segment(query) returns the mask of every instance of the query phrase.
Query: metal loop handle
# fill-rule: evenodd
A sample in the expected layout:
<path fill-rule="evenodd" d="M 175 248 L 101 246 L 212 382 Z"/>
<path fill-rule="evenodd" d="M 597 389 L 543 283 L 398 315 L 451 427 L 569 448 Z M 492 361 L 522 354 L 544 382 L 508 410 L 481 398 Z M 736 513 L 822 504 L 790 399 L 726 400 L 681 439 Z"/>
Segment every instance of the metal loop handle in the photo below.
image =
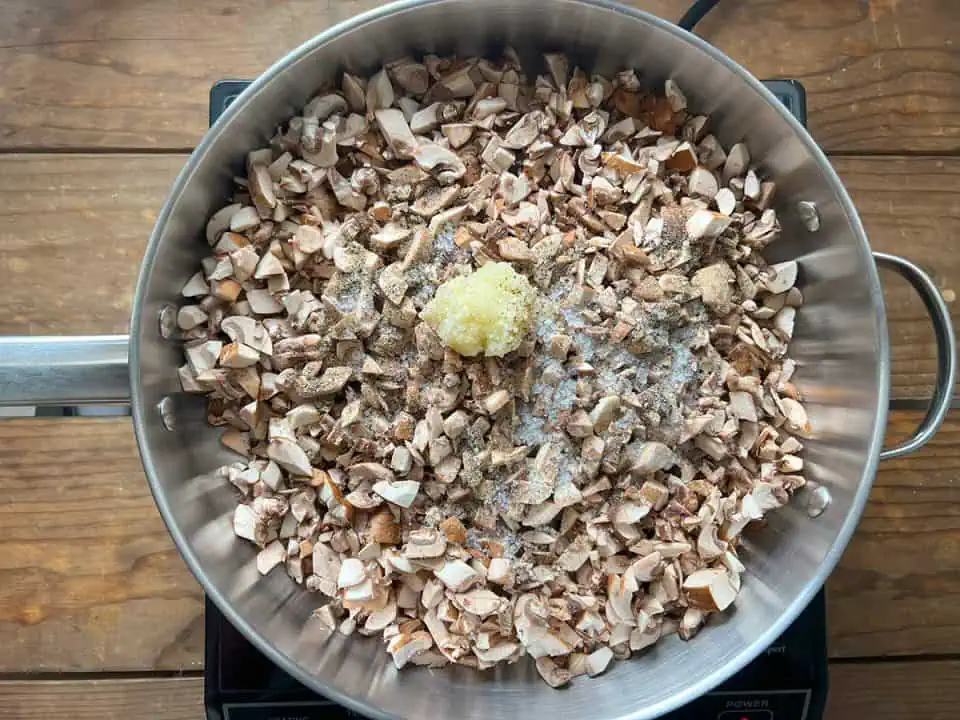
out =
<path fill-rule="evenodd" d="M 910 437 L 892 447 L 883 449 L 880 454 L 880 460 L 892 459 L 918 450 L 932 438 L 943 421 L 951 404 L 956 376 L 957 357 L 955 335 L 948 307 L 941 294 L 939 289 L 930 276 L 916 265 L 899 256 L 874 252 L 873 256 L 878 265 L 895 271 L 909 282 L 918 293 L 931 318 L 937 345 L 937 374 L 934 393 L 923 419 Z"/>

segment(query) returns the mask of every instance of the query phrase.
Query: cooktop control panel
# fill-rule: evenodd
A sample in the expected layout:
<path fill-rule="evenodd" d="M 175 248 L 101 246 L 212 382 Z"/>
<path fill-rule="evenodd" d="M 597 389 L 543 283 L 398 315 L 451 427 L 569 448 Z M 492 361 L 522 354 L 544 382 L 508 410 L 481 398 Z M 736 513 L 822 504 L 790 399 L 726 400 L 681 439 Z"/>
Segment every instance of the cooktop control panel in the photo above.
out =
<path fill-rule="evenodd" d="M 795 690 L 775 690 L 756 692 L 730 692 L 722 691 L 710 693 L 678 711 L 667 716 L 662 720 L 705 720 L 712 717 L 718 720 L 816 720 L 810 716 L 810 709 L 812 692 L 809 688 Z"/>

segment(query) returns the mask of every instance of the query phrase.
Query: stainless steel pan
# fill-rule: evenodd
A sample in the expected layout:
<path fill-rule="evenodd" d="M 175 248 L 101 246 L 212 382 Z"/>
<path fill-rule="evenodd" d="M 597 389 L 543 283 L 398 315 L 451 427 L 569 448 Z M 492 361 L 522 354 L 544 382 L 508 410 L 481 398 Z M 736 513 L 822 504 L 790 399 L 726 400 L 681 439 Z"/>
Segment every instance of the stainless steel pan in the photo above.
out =
<path fill-rule="evenodd" d="M 760 653 L 796 616 L 823 584 L 850 538 L 866 500 L 878 460 L 914 450 L 931 437 L 949 405 L 955 374 L 955 344 L 948 313 L 933 282 L 917 267 L 899 258 L 872 254 L 855 209 L 830 164 L 806 132 L 753 77 L 707 43 L 650 15 L 601 0 L 420 0 L 393 4 L 328 30 L 280 60 L 243 93 L 204 138 L 175 183 L 154 229 L 137 285 L 130 338 L 12 338 L 0 342 L 0 404 L 132 400 L 136 433 L 145 470 L 160 510 L 185 561 L 227 617 L 280 666 L 312 688 L 371 716 L 431 718 L 652 718 L 676 708 L 717 685 Z M 533 64 L 543 49 L 564 50 L 587 69 L 609 74 L 623 67 L 637 67 L 653 85 L 674 77 L 699 112 L 709 114 L 724 145 L 745 139 L 752 155 L 778 183 L 777 206 L 785 233 L 772 250 L 773 260 L 799 259 L 806 303 L 799 315 L 792 351 L 801 366 L 797 377 L 816 431 L 806 450 L 807 477 L 817 488 L 771 517 L 767 530 L 743 545 L 748 574 L 736 609 L 688 644 L 672 638 L 595 680 L 577 682 L 563 692 L 548 689 L 525 662 L 486 675 L 452 669 L 394 671 L 378 640 L 327 636 L 307 620 L 317 601 L 281 573 L 259 577 L 250 545 L 232 538 L 233 491 L 205 474 L 229 459 L 206 424 L 202 400 L 180 393 L 176 371 L 182 352 L 171 331 L 179 291 L 207 249 L 203 230 L 207 216 L 221 205 L 247 150 L 263 146 L 277 124 L 294 114 L 320 85 L 344 68 L 361 74 L 407 52 L 454 51 L 464 55 L 491 54 L 508 42 Z M 894 448 L 882 450 L 891 359 L 877 262 L 898 271 L 914 285 L 930 311 L 938 342 L 939 373 L 932 406 L 913 438 Z"/>

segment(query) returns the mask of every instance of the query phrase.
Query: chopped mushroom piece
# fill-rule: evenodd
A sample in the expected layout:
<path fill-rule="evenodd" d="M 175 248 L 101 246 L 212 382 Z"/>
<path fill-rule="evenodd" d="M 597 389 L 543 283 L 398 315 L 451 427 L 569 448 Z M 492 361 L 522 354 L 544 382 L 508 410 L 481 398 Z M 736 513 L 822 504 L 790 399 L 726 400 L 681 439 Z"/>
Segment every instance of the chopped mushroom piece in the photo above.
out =
<path fill-rule="evenodd" d="M 420 487 L 420 483 L 412 480 L 405 481 L 382 481 L 378 482 L 373 485 L 373 491 L 389 502 L 404 508 L 409 508 L 412 504 L 416 497 Z"/>
<path fill-rule="evenodd" d="M 735 212 L 737 203 L 736 197 L 730 189 L 726 188 L 722 188 L 714 194 L 714 201 L 719 212 L 723 215 L 729 217 Z"/>
<path fill-rule="evenodd" d="M 199 376 L 202 372 L 212 369 L 219 358 L 223 346 L 222 342 L 214 340 L 207 341 L 193 345 L 188 345 L 185 349 L 186 358 L 195 376 Z"/>
<path fill-rule="evenodd" d="M 195 297 L 208 295 L 210 291 L 209 285 L 205 279 L 203 272 L 196 272 L 185 284 L 180 293 L 185 297 Z"/>
<path fill-rule="evenodd" d="M 812 428 L 807 416 L 807 414 L 801 403 L 791 398 L 780 398 L 780 403 L 785 415 L 787 428 L 795 432 L 806 434 L 810 433 Z"/>
<path fill-rule="evenodd" d="M 586 672 L 592 677 L 602 674 L 613 658 L 613 653 L 608 647 L 601 647 L 586 657 L 585 664 Z"/>
<path fill-rule="evenodd" d="M 306 476 L 312 475 L 312 468 L 309 458 L 301 447 L 295 441 L 285 438 L 277 438 L 270 441 L 267 450 L 268 457 L 276 462 L 281 468 L 295 475 Z"/>
<path fill-rule="evenodd" d="M 536 667 L 539 674 L 550 687 L 557 688 L 566 685 L 570 680 L 570 673 L 565 669 L 558 666 L 551 657 L 544 656 L 536 658 Z"/>
<path fill-rule="evenodd" d="M 706 569 L 696 571 L 684 580 L 683 587 L 689 603 L 693 606 L 706 611 L 723 611 L 732 604 L 737 594 L 730 581 L 728 574 L 722 569 Z"/>
<path fill-rule="evenodd" d="M 258 542 L 258 532 L 259 518 L 251 507 L 247 505 L 241 504 L 236 507 L 233 518 L 233 525 L 234 531 L 237 536 L 248 540 L 252 542 Z"/>
<path fill-rule="evenodd" d="M 401 633 L 391 639 L 387 646 L 387 650 L 391 655 L 397 669 L 401 669 L 414 658 L 417 654 L 429 649 L 433 644 L 430 634 L 424 631 L 416 631 L 409 634 Z"/>
<path fill-rule="evenodd" d="M 401 111 L 393 109 L 377 109 L 375 115 L 378 125 L 391 149 L 396 153 L 397 157 L 406 158 L 412 157 L 418 146 L 417 141 Z"/>
<path fill-rule="evenodd" d="M 177 321 L 178 327 L 182 330 L 190 330 L 206 322 L 208 318 L 207 314 L 199 305 L 188 305 L 180 308 L 177 315 Z"/>
<path fill-rule="evenodd" d="M 796 261 L 789 261 L 770 266 L 773 275 L 765 279 L 763 283 L 766 290 L 773 294 L 777 294 L 785 292 L 793 287 L 796 282 L 798 273 L 798 267 Z"/>
<path fill-rule="evenodd" d="M 723 176 L 725 181 L 729 181 L 732 178 L 741 176 L 745 173 L 750 162 L 750 155 L 744 143 L 738 143 L 732 147 L 728 153 L 723 169 Z"/>
<path fill-rule="evenodd" d="M 445 534 L 433 529 L 423 529 L 411 532 L 408 542 L 403 551 L 405 556 L 411 559 L 441 557 L 446 549 L 447 541 Z"/>
<path fill-rule="evenodd" d="M 362 562 L 354 558 L 348 558 L 341 563 L 337 582 L 337 586 L 341 589 L 355 586 L 367 579 L 367 574 Z"/>
<path fill-rule="evenodd" d="M 219 358 L 219 363 L 222 367 L 235 368 L 242 368 L 251 366 L 256 364 L 260 358 L 260 354 L 257 350 L 242 343 L 231 343 L 223 346 Z"/>
<path fill-rule="evenodd" d="M 239 209 L 230 216 L 229 229 L 234 232 L 240 233 L 257 227 L 260 223 L 260 217 L 255 207 L 247 206 Z"/>
<path fill-rule="evenodd" d="M 458 560 L 452 560 L 444 563 L 442 567 L 435 572 L 437 578 L 448 588 L 456 592 L 463 592 L 480 577 L 470 566 L 463 562 Z"/>
<path fill-rule="evenodd" d="M 724 215 L 717 214 L 705 209 L 701 209 L 696 211 L 689 219 L 686 224 L 686 231 L 689 236 L 694 239 L 707 238 L 713 238 L 717 237 L 724 232 L 731 223 L 731 219 Z"/>
<path fill-rule="evenodd" d="M 266 546 L 257 556 L 257 568 L 259 573 L 263 575 L 267 574 L 275 567 L 283 562 L 286 558 L 286 553 L 283 544 L 278 541 L 273 541 Z"/>
<path fill-rule="evenodd" d="M 717 197 L 720 190 L 717 179 L 711 171 L 704 167 L 698 166 L 691 171 L 688 181 L 688 190 L 691 195 L 696 197 L 700 197 L 708 201 L 715 199 Z M 724 208 L 719 208 L 719 200 L 718 207 L 722 214 L 729 215 L 731 212 L 724 212 Z"/>

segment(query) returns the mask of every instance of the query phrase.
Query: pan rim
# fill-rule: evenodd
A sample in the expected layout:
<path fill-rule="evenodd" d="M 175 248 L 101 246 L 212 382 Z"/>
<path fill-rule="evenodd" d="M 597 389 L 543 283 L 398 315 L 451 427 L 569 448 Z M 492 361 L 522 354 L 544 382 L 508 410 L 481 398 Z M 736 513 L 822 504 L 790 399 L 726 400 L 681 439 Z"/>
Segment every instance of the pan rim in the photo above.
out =
<path fill-rule="evenodd" d="M 873 428 L 865 464 L 849 510 L 818 570 L 765 632 L 757 636 L 724 662 L 668 699 L 620 716 L 618 720 L 650 720 L 680 707 L 715 688 L 751 662 L 788 628 L 813 598 L 837 564 L 860 519 L 876 473 L 888 412 L 890 351 L 885 309 L 878 271 L 873 261 L 868 239 L 852 201 L 835 170 L 805 128 L 752 74 L 725 54 L 697 36 L 647 12 L 609 0 L 555 0 L 563 4 L 589 6 L 625 15 L 672 35 L 726 67 L 746 85 L 775 108 L 825 174 L 850 227 L 858 241 L 857 249 L 867 271 L 879 349 L 876 377 L 877 394 Z M 136 440 L 150 488 L 161 515 L 182 557 L 205 591 L 228 620 L 276 665 L 300 682 L 347 708 L 374 718 L 394 717 L 380 708 L 340 692 L 278 650 L 240 616 L 221 593 L 206 580 L 206 575 L 196 554 L 192 552 L 161 489 L 145 429 L 147 412 L 141 381 L 141 335 L 144 331 L 142 311 L 154 263 L 168 219 L 189 181 L 213 143 L 261 90 L 290 67 L 335 38 L 392 15 L 414 11 L 426 6 L 462 4 L 471 0 L 400 0 L 338 23 L 289 52 L 264 71 L 231 105 L 198 144 L 174 182 L 158 216 L 141 265 L 132 305 L 130 344 L 130 388 Z"/>

